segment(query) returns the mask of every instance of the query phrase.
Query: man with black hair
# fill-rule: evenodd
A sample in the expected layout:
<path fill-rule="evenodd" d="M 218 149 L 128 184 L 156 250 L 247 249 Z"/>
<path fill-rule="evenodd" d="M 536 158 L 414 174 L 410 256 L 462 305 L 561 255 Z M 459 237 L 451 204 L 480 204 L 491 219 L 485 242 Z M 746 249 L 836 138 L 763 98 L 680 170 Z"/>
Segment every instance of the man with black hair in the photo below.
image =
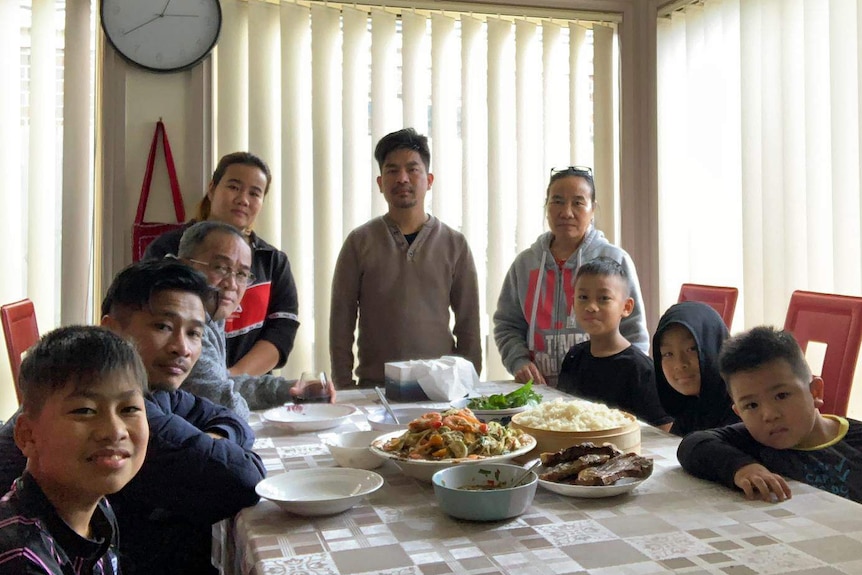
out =
<path fill-rule="evenodd" d="M 385 215 L 372 219 L 349 234 L 340 252 L 333 277 L 330 322 L 330 351 L 333 380 L 337 387 L 343 388 L 353 383 L 354 356 L 353 345 L 358 315 L 358 364 L 356 371 L 359 385 L 365 387 L 383 385 L 385 362 L 413 359 L 431 359 L 446 355 L 459 355 L 471 361 L 479 374 L 483 365 L 480 337 L 478 283 L 474 260 L 465 237 L 425 211 L 425 197 L 435 178 L 430 169 L 430 153 L 427 138 L 410 127 L 385 135 L 376 146 L 375 155 L 381 174 L 376 181 L 389 207 Z M 450 329 L 450 309 L 454 316 L 454 327 Z"/>

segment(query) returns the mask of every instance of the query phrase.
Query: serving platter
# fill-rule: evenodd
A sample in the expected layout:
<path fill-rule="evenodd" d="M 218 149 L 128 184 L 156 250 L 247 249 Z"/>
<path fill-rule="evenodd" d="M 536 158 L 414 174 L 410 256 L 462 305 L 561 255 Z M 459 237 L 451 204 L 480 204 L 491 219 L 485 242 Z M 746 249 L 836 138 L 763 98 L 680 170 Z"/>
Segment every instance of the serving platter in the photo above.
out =
<path fill-rule="evenodd" d="M 524 434 L 525 444 L 520 448 L 505 454 L 486 457 L 480 459 L 454 458 L 435 460 L 426 460 L 410 459 L 396 453 L 386 451 L 381 447 L 389 440 L 402 435 L 405 431 L 395 431 L 380 436 L 372 442 L 370 450 L 379 456 L 392 461 L 405 475 L 426 481 L 430 481 L 435 472 L 456 465 L 468 465 L 497 462 L 505 462 L 527 453 L 535 447 L 537 441 L 531 436 Z"/>
<path fill-rule="evenodd" d="M 289 404 L 264 411 L 262 416 L 265 421 L 280 428 L 295 432 L 315 431 L 336 427 L 346 422 L 348 418 L 357 412 L 357 408 L 351 405 L 339 404 L 301 404 L 297 405 Z"/>
<path fill-rule="evenodd" d="M 612 497 L 630 492 L 647 479 L 642 479 L 626 477 L 619 479 L 615 484 L 606 486 L 587 486 L 562 483 L 544 480 L 540 477 L 538 481 L 539 485 L 548 490 L 561 495 L 569 497 L 582 498 L 601 498 Z M 544 465 L 540 465 L 535 471 L 539 476 L 547 471 Z"/>

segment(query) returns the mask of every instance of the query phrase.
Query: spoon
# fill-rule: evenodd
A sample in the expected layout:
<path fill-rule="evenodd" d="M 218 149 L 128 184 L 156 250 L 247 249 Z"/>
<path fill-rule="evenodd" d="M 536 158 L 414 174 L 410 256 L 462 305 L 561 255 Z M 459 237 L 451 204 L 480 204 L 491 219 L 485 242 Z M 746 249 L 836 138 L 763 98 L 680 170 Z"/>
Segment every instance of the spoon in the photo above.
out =
<path fill-rule="evenodd" d="M 374 387 L 375 390 L 379 398 L 381 403 L 395 423 L 395 424 L 400 425 L 400 422 L 394 412 L 380 387 Z"/>
<path fill-rule="evenodd" d="M 524 473 L 517 477 L 512 484 L 512 488 L 517 487 L 529 476 L 530 472 L 540 464 L 541 460 L 537 459 L 533 464 L 524 471 Z"/>

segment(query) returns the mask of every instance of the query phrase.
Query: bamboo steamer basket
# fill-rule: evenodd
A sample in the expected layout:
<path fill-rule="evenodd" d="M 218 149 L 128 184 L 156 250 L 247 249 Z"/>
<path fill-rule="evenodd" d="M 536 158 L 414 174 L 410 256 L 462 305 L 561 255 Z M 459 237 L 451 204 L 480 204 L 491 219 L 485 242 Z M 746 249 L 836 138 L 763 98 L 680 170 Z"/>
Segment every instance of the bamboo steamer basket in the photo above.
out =
<path fill-rule="evenodd" d="M 612 443 L 620 452 L 640 454 L 641 438 L 641 429 L 636 417 L 629 413 L 623 412 L 630 422 L 623 426 L 610 429 L 590 431 L 557 431 L 538 428 L 525 425 L 519 422 L 520 413 L 513 416 L 509 425 L 515 429 L 519 429 L 535 438 L 537 442 L 536 448 L 522 458 L 533 458 L 544 452 L 555 452 L 585 442 L 591 442 L 599 446 L 605 443 Z"/>

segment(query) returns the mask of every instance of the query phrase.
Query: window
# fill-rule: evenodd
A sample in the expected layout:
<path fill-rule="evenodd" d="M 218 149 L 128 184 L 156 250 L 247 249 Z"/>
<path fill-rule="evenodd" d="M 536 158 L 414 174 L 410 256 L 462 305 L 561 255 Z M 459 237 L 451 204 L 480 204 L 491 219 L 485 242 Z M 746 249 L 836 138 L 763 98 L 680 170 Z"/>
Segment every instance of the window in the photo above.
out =
<path fill-rule="evenodd" d="M 261 236 L 284 249 L 290 259 L 299 290 L 302 330 L 286 369 L 299 372 L 306 365 L 328 365 L 328 322 L 332 269 L 345 236 L 353 228 L 387 209 L 377 189 L 373 147 L 382 135 L 409 125 L 431 138 L 434 181 L 427 210 L 466 234 L 477 263 L 486 335 L 505 273 L 518 252 L 530 246 L 545 228 L 543 205 L 549 167 L 576 164 L 598 165 L 599 200 L 610 208 L 597 214 L 597 224 L 613 237 L 617 224 L 614 207 L 618 181 L 617 66 L 615 22 L 562 19 L 578 16 L 569 12 L 552 17 L 527 15 L 483 14 L 481 6 L 469 14 L 434 10 L 434 3 L 408 10 L 317 2 L 271 2 L 223 0 L 225 26 L 215 55 L 215 147 L 218 156 L 246 148 L 269 161 L 279 194 L 271 194 L 255 226 Z M 492 337 L 485 339 L 487 379 L 505 377 Z"/>

